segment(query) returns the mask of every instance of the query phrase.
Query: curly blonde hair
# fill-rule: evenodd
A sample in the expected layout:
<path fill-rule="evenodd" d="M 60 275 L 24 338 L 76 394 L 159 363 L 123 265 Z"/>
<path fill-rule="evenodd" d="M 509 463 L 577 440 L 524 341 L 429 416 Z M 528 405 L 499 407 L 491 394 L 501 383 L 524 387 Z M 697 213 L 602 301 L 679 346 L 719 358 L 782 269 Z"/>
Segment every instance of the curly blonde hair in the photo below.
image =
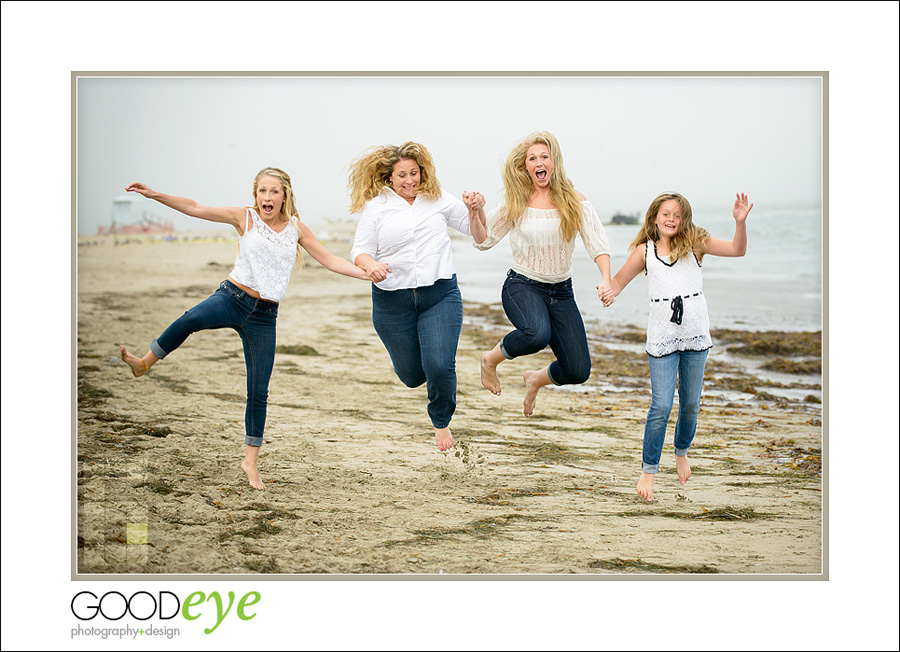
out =
<path fill-rule="evenodd" d="M 649 240 L 658 243 L 660 236 L 656 221 L 659 210 L 663 203 L 670 200 L 675 200 L 681 208 L 681 218 L 679 230 L 672 239 L 670 250 L 670 260 L 674 261 L 687 256 L 689 252 L 705 241 L 710 236 L 707 231 L 693 224 L 691 206 L 687 199 L 678 193 L 669 192 L 661 194 L 654 199 L 647 210 L 643 224 L 638 234 L 629 246 L 629 252 Z M 698 262 L 702 262 L 703 255 L 694 251 Z"/>
<path fill-rule="evenodd" d="M 390 187 L 392 174 L 396 163 L 403 160 L 414 160 L 420 169 L 420 183 L 417 194 L 429 199 L 438 199 L 441 195 L 441 188 L 436 175 L 435 166 L 429 150 L 423 145 L 408 141 L 399 146 L 390 145 L 373 147 L 351 163 L 348 184 L 351 194 L 350 213 L 360 212 L 368 201 L 382 193 L 386 187 Z"/>
<path fill-rule="evenodd" d="M 563 240 L 567 242 L 574 239 L 583 221 L 583 211 L 581 200 L 572 183 L 565 173 L 561 151 L 558 141 L 549 131 L 539 131 L 528 136 L 517 144 L 507 157 L 502 174 L 505 192 L 505 217 L 515 225 L 520 221 L 534 192 L 534 186 L 526 167 L 527 150 L 535 144 L 543 144 L 548 148 L 553 164 L 553 170 L 550 176 L 550 199 L 556 207 L 561 218 L 560 233 Z"/>
<path fill-rule="evenodd" d="M 299 215 L 296 205 L 290 177 L 286 172 L 279 168 L 273 167 L 266 167 L 259 171 L 255 177 L 253 183 L 253 203 L 252 207 L 259 215 L 260 209 L 257 203 L 256 195 L 260 179 L 264 176 L 270 176 L 275 178 L 281 183 L 284 194 L 284 200 L 281 211 L 285 219 L 293 223 L 298 232 L 297 259 L 297 264 L 301 269 L 303 266 L 303 260 L 302 249 L 300 243 L 301 239 L 301 234 L 299 222 Z"/>

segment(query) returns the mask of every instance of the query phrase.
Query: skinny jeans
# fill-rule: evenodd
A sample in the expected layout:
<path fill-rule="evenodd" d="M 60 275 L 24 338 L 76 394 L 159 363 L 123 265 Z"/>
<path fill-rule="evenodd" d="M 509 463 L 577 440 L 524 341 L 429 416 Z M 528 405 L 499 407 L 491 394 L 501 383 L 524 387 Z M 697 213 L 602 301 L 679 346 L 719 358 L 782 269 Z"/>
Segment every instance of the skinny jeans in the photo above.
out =
<path fill-rule="evenodd" d="M 539 352 L 548 346 L 557 358 L 548 368 L 549 379 L 556 385 L 581 384 L 590 379 L 591 361 L 583 320 L 575 301 L 571 278 L 557 283 L 545 283 L 531 279 L 509 269 L 501 294 L 503 307 L 507 316 L 516 329 L 504 336 L 500 343 L 500 349 L 505 358 L 510 359 Z"/>
<path fill-rule="evenodd" d="M 642 472 L 653 474 L 658 472 L 668 421 L 673 405 L 676 385 L 679 398 L 679 407 L 674 436 L 675 456 L 685 456 L 692 443 L 697 425 L 705 366 L 709 350 L 697 351 L 677 351 L 661 357 L 648 356 L 651 381 L 651 405 L 647 416 L 643 441 Z"/>
<path fill-rule="evenodd" d="M 222 282 L 214 294 L 186 312 L 166 329 L 149 347 L 160 360 L 179 347 L 191 334 L 203 330 L 233 328 L 242 339 L 247 376 L 247 400 L 245 414 L 245 444 L 258 447 L 262 445 L 267 409 L 268 387 L 274 364 L 278 303 L 254 298 L 229 281 Z"/>
<path fill-rule="evenodd" d="M 434 428 L 448 428 L 455 410 L 457 382 L 455 361 L 463 317 L 462 299 L 455 275 L 449 279 L 439 279 L 433 285 L 408 289 L 384 290 L 372 285 L 373 325 L 391 358 L 394 370 L 401 382 L 412 388 L 426 384 L 428 400 L 427 412 Z"/>

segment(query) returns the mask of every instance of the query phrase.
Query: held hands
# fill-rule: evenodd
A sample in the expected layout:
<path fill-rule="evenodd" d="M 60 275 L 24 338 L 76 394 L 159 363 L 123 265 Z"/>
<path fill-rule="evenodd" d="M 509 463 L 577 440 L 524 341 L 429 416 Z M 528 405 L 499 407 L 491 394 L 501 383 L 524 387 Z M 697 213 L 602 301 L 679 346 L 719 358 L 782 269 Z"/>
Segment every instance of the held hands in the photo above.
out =
<path fill-rule="evenodd" d="M 472 214 L 484 208 L 486 202 L 485 199 L 481 193 L 475 192 L 471 192 L 465 191 L 462 195 L 463 202 Z"/>
<path fill-rule="evenodd" d="M 747 195 L 743 193 L 736 194 L 736 199 L 733 208 L 733 217 L 738 222 L 744 222 L 747 218 L 749 213 L 753 206 L 751 202 L 748 207 L 748 200 Z"/>
<path fill-rule="evenodd" d="M 608 281 L 604 280 L 601 285 L 595 286 L 598 292 L 598 296 L 603 304 L 604 307 L 608 307 L 614 303 L 616 299 L 616 296 Z"/>
<path fill-rule="evenodd" d="M 386 263 L 373 260 L 362 269 L 368 277 L 373 283 L 377 283 L 386 280 L 387 274 L 391 272 L 389 265 Z"/>

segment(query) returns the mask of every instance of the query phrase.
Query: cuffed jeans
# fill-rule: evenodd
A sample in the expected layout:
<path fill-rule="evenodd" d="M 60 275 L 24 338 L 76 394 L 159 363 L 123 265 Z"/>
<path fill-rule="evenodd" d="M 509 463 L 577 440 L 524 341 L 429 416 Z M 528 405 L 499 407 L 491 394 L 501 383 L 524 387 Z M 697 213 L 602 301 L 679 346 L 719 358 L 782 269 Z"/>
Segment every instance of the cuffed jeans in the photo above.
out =
<path fill-rule="evenodd" d="M 455 360 L 463 319 L 463 306 L 455 275 L 450 279 L 440 279 L 430 286 L 387 291 L 372 285 L 373 325 L 391 358 L 394 370 L 400 380 L 408 387 L 418 387 L 426 382 L 428 401 L 427 412 L 435 428 L 448 428 L 456 407 L 457 378 L 455 368 Z"/>
<path fill-rule="evenodd" d="M 646 421 L 643 441 L 642 472 L 654 474 L 658 472 L 669 417 L 674 401 L 676 385 L 679 397 L 679 411 L 675 428 L 674 443 L 676 457 L 686 455 L 695 435 L 699 411 L 703 379 L 708 351 L 678 351 L 662 357 L 649 356 L 652 399 Z"/>
<path fill-rule="evenodd" d="M 500 344 L 500 349 L 505 358 L 510 359 L 539 352 L 549 346 L 556 358 L 547 371 L 554 385 L 581 384 L 590 379 L 591 361 L 583 320 L 575 301 L 571 278 L 558 283 L 543 283 L 509 270 L 502 291 L 502 303 L 507 316 L 516 329 L 505 335 Z"/>
<path fill-rule="evenodd" d="M 149 347 L 160 360 L 176 349 L 192 334 L 198 331 L 228 327 L 236 330 L 242 339 L 247 376 L 247 401 L 245 413 L 245 444 L 258 447 L 262 445 L 267 409 L 268 386 L 274 363 L 278 304 L 254 298 L 226 279 L 213 295 L 186 312 L 166 329 Z"/>

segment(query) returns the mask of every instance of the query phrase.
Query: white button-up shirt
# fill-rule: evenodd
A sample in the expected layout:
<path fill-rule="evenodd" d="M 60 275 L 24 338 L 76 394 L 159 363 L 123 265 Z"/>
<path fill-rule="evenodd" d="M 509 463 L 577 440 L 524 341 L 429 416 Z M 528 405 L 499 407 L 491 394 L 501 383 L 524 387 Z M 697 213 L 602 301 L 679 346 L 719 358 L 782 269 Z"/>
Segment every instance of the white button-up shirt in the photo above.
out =
<path fill-rule="evenodd" d="M 448 226 L 471 236 L 467 208 L 460 200 L 446 193 L 436 200 L 426 199 L 417 195 L 412 205 L 391 190 L 387 188 L 383 193 L 369 201 L 360 216 L 351 253 L 351 260 L 364 253 L 371 255 L 376 261 L 388 263 L 391 270 L 385 281 L 375 284 L 382 290 L 393 290 L 430 286 L 440 279 L 448 279 L 455 275 Z"/>

